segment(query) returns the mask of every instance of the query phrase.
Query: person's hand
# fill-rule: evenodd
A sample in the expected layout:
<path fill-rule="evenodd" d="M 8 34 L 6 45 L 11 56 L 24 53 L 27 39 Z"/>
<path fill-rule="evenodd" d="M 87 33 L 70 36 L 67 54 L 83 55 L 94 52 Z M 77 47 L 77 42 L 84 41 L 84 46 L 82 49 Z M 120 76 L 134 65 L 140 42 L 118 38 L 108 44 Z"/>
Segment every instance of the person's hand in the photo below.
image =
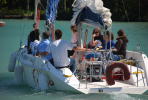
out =
<path fill-rule="evenodd" d="M 93 34 L 92 37 L 94 38 L 96 35 L 97 34 Z"/>
<path fill-rule="evenodd" d="M 86 51 L 88 49 L 85 48 L 77 47 L 73 49 L 76 51 Z"/>
<path fill-rule="evenodd" d="M 112 48 L 112 51 L 117 51 L 117 49 L 116 48 Z"/>

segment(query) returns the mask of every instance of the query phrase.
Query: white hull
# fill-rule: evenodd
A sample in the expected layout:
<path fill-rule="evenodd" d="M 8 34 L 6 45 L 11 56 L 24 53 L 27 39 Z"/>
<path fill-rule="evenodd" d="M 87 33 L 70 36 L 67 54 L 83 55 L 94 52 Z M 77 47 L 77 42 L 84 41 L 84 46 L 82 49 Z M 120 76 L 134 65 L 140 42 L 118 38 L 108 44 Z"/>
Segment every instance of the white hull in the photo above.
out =
<path fill-rule="evenodd" d="M 106 82 L 101 82 L 103 83 L 99 82 L 94 82 L 92 83 L 88 83 L 87 85 L 87 89 L 85 84 L 81 84 L 81 88 L 79 90 L 86 94 L 91 93 L 119 93 L 134 94 L 141 94 L 145 93 L 148 89 L 148 87 L 143 87 L 145 86 L 139 87 L 135 86 L 126 84 L 120 82 L 116 82 L 116 85 L 112 86 L 106 86 L 108 85 L 104 86 L 105 83 L 106 85 Z"/>
<path fill-rule="evenodd" d="M 137 74 L 131 74 L 131 76 L 130 80 L 124 82 L 120 81 L 116 81 L 115 83 L 116 84 L 111 86 L 107 85 L 106 81 L 104 80 L 101 82 L 90 82 L 80 81 L 72 74 L 65 75 L 65 71 L 67 71 L 69 72 L 70 70 L 66 68 L 62 70 L 57 69 L 48 62 L 43 61 L 41 58 L 35 57 L 31 55 L 25 54 L 27 53 L 23 51 L 25 50 L 20 50 L 18 54 L 17 53 L 17 58 L 21 66 L 17 66 L 20 67 L 23 69 L 23 83 L 25 83 L 34 88 L 41 90 L 45 90 L 50 89 L 62 91 L 69 91 L 77 93 L 86 93 L 84 94 L 93 93 L 118 93 L 137 94 L 142 94 L 148 91 L 148 80 L 147 76 L 148 68 L 148 59 L 146 56 L 146 55 L 134 52 L 128 52 L 127 54 L 128 56 L 126 57 L 132 57 L 137 60 L 143 60 L 138 64 L 144 69 L 138 68 L 138 72 L 139 70 L 143 72 L 144 73 L 139 74 L 138 77 L 138 84 L 137 81 Z M 130 73 L 134 73 L 136 70 L 137 72 L 137 67 L 132 66 L 128 66 L 131 71 L 131 67 L 132 68 L 132 72 Z M 15 80 L 19 81 L 18 79 Z"/>

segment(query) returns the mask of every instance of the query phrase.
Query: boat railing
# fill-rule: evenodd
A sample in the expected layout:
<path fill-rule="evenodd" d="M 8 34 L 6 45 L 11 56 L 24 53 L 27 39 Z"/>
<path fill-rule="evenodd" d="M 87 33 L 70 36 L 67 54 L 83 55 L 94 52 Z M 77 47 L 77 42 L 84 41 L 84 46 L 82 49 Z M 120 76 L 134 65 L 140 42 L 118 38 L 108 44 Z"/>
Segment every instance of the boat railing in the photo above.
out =
<path fill-rule="evenodd" d="M 81 65 L 85 68 L 83 72 L 82 70 L 82 73 L 78 74 L 80 75 L 80 80 L 83 79 L 84 79 L 83 82 L 85 81 L 86 87 L 87 89 L 88 82 L 92 82 L 92 78 L 95 77 L 99 77 L 101 80 L 101 78 L 106 76 L 104 76 L 105 74 L 105 72 L 104 72 L 106 68 L 107 65 L 113 62 L 114 62 L 114 61 L 106 59 L 106 53 L 108 52 L 101 51 L 102 54 L 101 59 L 102 60 L 95 59 L 93 58 L 89 60 L 85 59 L 83 59 L 83 63 L 85 63 Z M 145 61 L 141 60 L 135 60 L 136 65 L 134 65 L 137 69 L 137 71 L 136 72 L 138 73 L 134 73 L 135 74 L 136 74 L 137 79 L 136 80 L 136 86 L 139 87 L 139 79 L 143 81 L 143 86 L 144 86 L 146 85 L 145 80 L 145 76 L 142 74 L 145 72 L 140 72 L 139 74 L 139 68 L 141 68 L 140 63 Z M 99 69 L 98 73 L 99 72 L 96 76 L 94 71 L 95 69 L 95 67 L 96 65 Z M 125 76 L 122 74 L 117 74 L 119 73 L 115 74 L 116 75 L 120 75 Z M 142 79 L 140 78 L 139 77 L 140 73 L 142 77 Z M 91 53 L 95 53 L 98 51 L 94 51 Z M 132 72 L 132 69 L 130 67 L 130 72 Z M 81 81 L 79 87 L 79 89 L 81 85 Z M 129 61 L 131 61 L 130 58 Z M 99 67 L 97 66 L 98 64 L 99 66 Z M 131 66 L 133 66 L 132 64 Z M 89 72 L 88 70 L 89 68 Z M 133 74 L 133 73 L 130 73 L 132 74 Z"/>
<path fill-rule="evenodd" d="M 139 84 L 139 78 L 138 77 L 139 73 L 139 69 L 137 68 L 141 68 L 140 64 L 138 64 L 145 61 L 142 60 L 136 60 L 137 73 L 137 84 L 136 84 L 138 88 Z M 143 72 L 140 72 L 142 77 L 143 83 L 144 87 L 145 86 L 145 82 Z"/>
<path fill-rule="evenodd" d="M 97 77 L 101 80 L 105 73 L 104 71 L 105 71 L 107 65 L 112 62 L 111 60 L 107 60 L 106 57 L 106 56 L 108 53 L 108 51 L 104 50 L 98 51 L 95 50 L 91 51 L 87 51 L 88 54 L 88 52 L 94 54 L 94 57 L 90 58 L 89 60 L 87 59 L 81 59 L 84 60 L 80 62 L 82 63 L 82 62 L 84 63 L 80 66 L 83 67 L 84 70 L 77 73 L 79 73 L 79 79 L 81 82 L 83 78 L 84 80 L 82 81 L 85 81 L 86 87 L 87 89 L 88 82 L 92 82 L 92 78 L 95 77 Z M 99 53 L 97 52 L 101 53 L 100 59 L 99 60 L 95 58 L 95 53 Z M 97 67 L 98 71 L 96 75 L 96 72 L 93 70 L 96 70 Z M 81 87 L 81 83 L 80 81 L 79 88 Z M 78 55 L 81 56 L 83 55 Z M 79 58 L 81 58 L 80 56 Z"/>

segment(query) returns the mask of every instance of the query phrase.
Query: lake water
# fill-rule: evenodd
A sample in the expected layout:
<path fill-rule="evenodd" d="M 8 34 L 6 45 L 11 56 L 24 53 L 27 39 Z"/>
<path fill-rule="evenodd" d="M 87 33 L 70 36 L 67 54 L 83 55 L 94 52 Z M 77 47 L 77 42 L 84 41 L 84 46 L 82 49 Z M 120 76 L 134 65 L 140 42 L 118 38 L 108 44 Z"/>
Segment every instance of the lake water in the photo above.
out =
<path fill-rule="evenodd" d="M 54 91 L 44 92 L 38 92 L 35 90 L 27 86 L 22 86 L 16 85 L 14 81 L 13 80 L 13 73 L 9 73 L 7 69 L 10 54 L 19 48 L 20 41 L 24 42 L 25 43 L 27 36 L 32 29 L 32 27 L 33 21 L 31 20 L 24 19 L 22 20 L 3 20 L 7 23 L 5 27 L 0 27 L 0 100 L 42 100 L 40 99 L 47 100 L 148 100 L 148 95 L 135 95 L 119 94 L 91 94 L 87 95 L 81 94 L 73 94 L 61 92 Z M 137 50 L 137 45 L 140 45 L 140 50 L 147 54 L 148 56 L 148 22 L 129 22 L 131 23 L 123 22 L 113 22 L 113 25 L 112 30 L 115 35 L 119 29 L 124 29 L 129 39 L 128 49 L 131 50 Z M 71 35 L 70 28 L 70 22 L 68 21 L 57 21 L 56 24 L 56 28 L 58 28 L 62 30 L 64 34 L 63 39 L 68 40 L 70 40 Z M 41 21 L 41 25 L 40 29 L 44 32 L 44 21 Z M 89 33 L 91 34 L 92 29 L 91 27 Z"/>

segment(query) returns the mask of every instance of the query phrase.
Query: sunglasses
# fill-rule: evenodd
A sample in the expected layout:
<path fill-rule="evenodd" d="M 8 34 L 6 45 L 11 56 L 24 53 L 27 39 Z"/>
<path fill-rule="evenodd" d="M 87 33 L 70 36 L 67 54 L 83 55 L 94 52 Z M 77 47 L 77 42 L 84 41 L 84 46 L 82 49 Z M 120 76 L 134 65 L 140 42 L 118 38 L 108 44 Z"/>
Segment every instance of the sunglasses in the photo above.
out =
<path fill-rule="evenodd" d="M 77 32 L 77 30 L 72 30 L 75 32 Z"/>
<path fill-rule="evenodd" d="M 93 33 L 100 33 L 97 31 L 95 32 Z"/>

